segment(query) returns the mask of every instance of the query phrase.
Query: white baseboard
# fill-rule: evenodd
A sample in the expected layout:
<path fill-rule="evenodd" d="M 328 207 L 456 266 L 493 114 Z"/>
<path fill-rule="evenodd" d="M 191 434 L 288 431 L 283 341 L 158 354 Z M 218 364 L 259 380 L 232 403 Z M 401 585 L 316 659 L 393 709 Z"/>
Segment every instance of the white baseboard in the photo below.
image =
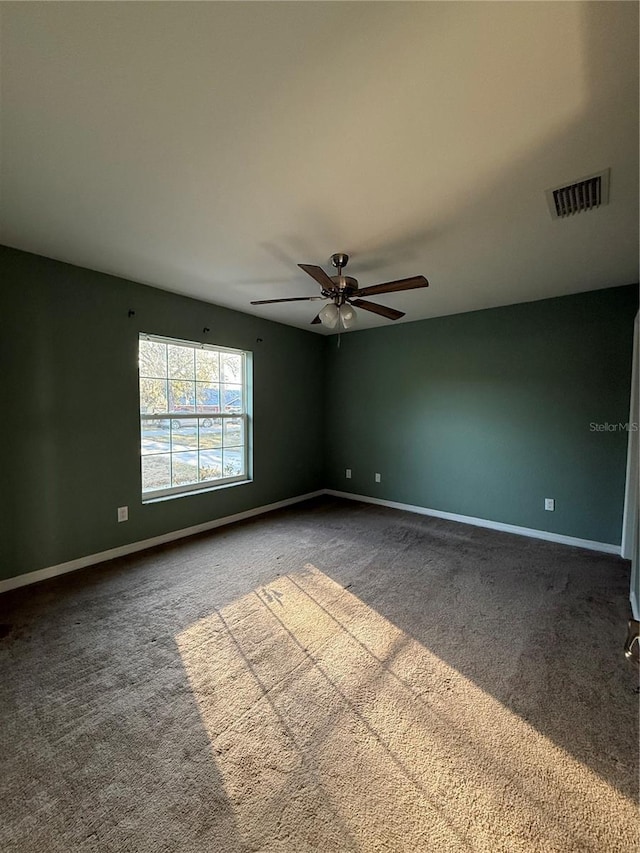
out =
<path fill-rule="evenodd" d="M 331 489 L 326 489 L 326 494 L 342 498 L 374 504 L 410 512 L 505 532 L 606 553 L 620 556 L 621 550 L 619 545 L 598 542 L 499 522 L 426 508 L 419 506 L 390 501 Z"/>
<path fill-rule="evenodd" d="M 72 560 L 67 562 L 30 572 L 0 581 L 0 593 L 51 578 L 83 568 L 193 535 L 279 509 L 326 494 L 355 501 L 369 503 L 500 531 L 616 555 L 620 555 L 620 546 L 588 540 L 452 513 L 330 489 L 322 489 L 210 521 Z M 638 602 L 632 598 L 631 602 L 634 614 L 638 614 Z"/>
<path fill-rule="evenodd" d="M 630 599 L 632 615 L 633 619 L 640 622 L 640 603 L 638 600 L 635 589 L 632 589 L 630 593 Z"/>
<path fill-rule="evenodd" d="M 324 489 L 290 498 L 203 523 L 164 534 L 72 560 L 67 562 L 30 572 L 0 581 L 0 593 L 51 578 L 102 562 L 110 560 L 175 540 L 193 535 L 292 505 L 325 494 Z"/>

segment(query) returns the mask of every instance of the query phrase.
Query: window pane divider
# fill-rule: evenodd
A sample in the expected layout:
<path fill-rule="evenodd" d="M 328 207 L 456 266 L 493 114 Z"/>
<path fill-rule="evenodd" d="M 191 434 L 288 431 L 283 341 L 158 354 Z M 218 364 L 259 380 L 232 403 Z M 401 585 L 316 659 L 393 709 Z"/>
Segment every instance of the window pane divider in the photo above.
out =
<path fill-rule="evenodd" d="M 140 420 L 165 420 L 178 419 L 182 420 L 191 419 L 195 420 L 200 419 L 247 419 L 247 413 L 228 413 L 186 412 L 163 412 L 150 414 L 148 413 L 140 414 Z"/>

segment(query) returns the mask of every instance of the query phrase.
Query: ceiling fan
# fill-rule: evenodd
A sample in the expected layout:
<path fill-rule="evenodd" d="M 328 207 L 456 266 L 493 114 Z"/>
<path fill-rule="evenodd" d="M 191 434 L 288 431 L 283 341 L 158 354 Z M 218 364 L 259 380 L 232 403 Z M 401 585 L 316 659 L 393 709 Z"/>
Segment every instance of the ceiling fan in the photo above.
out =
<path fill-rule="evenodd" d="M 249 304 L 255 305 L 303 301 L 330 300 L 311 322 L 311 324 L 321 323 L 332 330 L 338 326 L 345 329 L 351 328 L 356 323 L 356 314 L 354 307 L 369 311 L 391 320 L 398 320 L 405 313 L 383 305 L 360 298 L 366 296 L 427 287 L 429 281 L 422 275 L 383 283 L 363 288 L 358 288 L 358 281 L 350 276 L 342 275 L 350 257 L 343 252 L 331 255 L 330 262 L 337 270 L 337 275 L 329 276 L 321 267 L 307 264 L 297 265 L 309 275 L 321 286 L 321 296 L 299 297 L 253 301 Z"/>

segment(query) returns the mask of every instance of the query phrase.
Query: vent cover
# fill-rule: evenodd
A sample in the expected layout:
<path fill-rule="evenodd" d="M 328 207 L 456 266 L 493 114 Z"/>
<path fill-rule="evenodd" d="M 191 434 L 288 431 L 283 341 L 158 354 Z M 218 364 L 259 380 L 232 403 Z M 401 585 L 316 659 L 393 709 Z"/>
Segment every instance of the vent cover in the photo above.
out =
<path fill-rule="evenodd" d="M 570 184 L 546 191 L 547 201 L 552 218 L 564 218 L 583 211 L 587 211 L 608 204 L 609 200 L 609 184 L 610 168 L 598 173 L 575 181 Z"/>

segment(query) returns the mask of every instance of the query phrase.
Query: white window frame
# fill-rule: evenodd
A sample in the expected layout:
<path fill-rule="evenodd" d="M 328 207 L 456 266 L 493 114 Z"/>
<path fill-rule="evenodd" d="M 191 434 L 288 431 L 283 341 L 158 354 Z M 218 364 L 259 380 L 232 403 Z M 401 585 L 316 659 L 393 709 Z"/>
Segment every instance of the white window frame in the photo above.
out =
<path fill-rule="evenodd" d="M 241 380 L 243 407 L 243 412 L 219 412 L 215 413 L 189 412 L 174 412 L 170 411 L 146 413 L 139 412 L 140 424 L 140 470 L 142 502 L 146 503 L 165 498 L 181 496 L 211 491 L 223 487 L 250 482 L 250 454 L 251 438 L 250 434 L 252 402 L 250 398 L 252 359 L 252 352 L 217 345 L 183 340 L 141 332 L 138 337 L 139 344 L 143 340 L 177 346 L 182 346 L 195 350 L 201 349 L 222 353 L 229 353 L 241 356 L 242 372 Z M 146 420 L 178 420 L 182 422 L 189 420 L 199 421 L 206 419 L 216 420 L 237 419 L 243 420 L 243 473 L 237 476 L 199 482 L 146 491 L 142 490 L 142 423 Z M 140 408 L 140 374 L 138 370 L 138 407 Z M 220 396 L 220 408 L 223 400 Z M 224 436 L 224 424 L 221 432 Z M 172 457 L 174 452 L 168 451 Z"/>

